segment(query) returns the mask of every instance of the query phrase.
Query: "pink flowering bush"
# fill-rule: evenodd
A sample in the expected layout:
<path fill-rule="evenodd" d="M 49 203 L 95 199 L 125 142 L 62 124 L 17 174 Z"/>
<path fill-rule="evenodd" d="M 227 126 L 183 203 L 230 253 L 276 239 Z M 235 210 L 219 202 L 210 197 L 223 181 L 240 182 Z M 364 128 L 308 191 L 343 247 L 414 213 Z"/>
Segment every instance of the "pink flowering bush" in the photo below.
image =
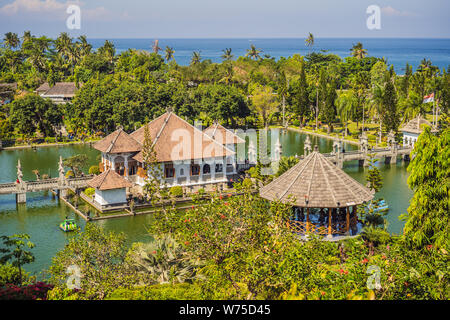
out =
<path fill-rule="evenodd" d="M 36 283 L 24 286 L 17 286 L 13 284 L 8 284 L 0 288 L 0 300 L 46 300 L 47 296 L 47 292 L 53 288 L 53 285 L 42 282 L 36 282 Z"/>

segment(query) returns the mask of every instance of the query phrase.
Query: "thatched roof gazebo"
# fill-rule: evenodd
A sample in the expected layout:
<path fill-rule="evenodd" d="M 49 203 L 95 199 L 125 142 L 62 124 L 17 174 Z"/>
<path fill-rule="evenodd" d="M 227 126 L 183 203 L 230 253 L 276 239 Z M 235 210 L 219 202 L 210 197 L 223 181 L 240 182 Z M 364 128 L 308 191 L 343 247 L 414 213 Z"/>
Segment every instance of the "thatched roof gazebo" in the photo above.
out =
<path fill-rule="evenodd" d="M 296 221 L 295 225 L 300 231 L 313 232 L 330 235 L 342 233 L 348 234 L 350 225 L 350 212 L 349 208 L 353 206 L 353 215 L 356 219 L 356 212 L 357 206 L 371 200 L 374 196 L 374 192 L 359 183 L 319 153 L 316 146 L 315 150 L 294 166 L 279 177 L 261 189 L 260 192 L 261 197 L 273 201 L 292 202 L 296 208 L 300 209 L 303 216 L 303 208 L 307 210 L 306 222 Z M 311 224 L 309 215 L 312 208 L 320 209 L 321 213 L 324 213 L 324 209 L 328 209 L 328 228 L 324 227 L 317 227 Z M 333 230 L 332 215 L 336 216 L 345 209 L 346 217 L 346 222 L 340 231 L 335 220 L 334 229 Z"/>

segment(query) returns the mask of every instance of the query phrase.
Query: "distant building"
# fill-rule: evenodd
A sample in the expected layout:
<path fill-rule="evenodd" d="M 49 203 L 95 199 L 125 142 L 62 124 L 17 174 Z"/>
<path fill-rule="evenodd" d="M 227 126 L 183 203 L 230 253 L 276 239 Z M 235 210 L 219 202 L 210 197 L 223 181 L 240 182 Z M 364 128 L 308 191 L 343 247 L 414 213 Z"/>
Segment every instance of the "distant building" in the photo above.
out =
<path fill-rule="evenodd" d="M 68 102 L 72 100 L 78 90 L 76 86 L 75 82 L 57 82 L 54 86 L 50 87 L 48 83 L 46 82 L 36 89 L 37 94 L 44 98 L 48 98 L 57 104 L 60 104 Z"/>
<path fill-rule="evenodd" d="M 428 126 L 431 127 L 431 132 L 436 133 L 438 130 L 428 121 L 419 115 L 415 118 L 409 121 L 405 126 L 401 128 L 401 130 L 403 134 L 403 145 L 405 146 L 409 146 L 413 147 L 417 140 L 419 136 L 423 131 L 424 130 L 424 126 Z"/>
<path fill-rule="evenodd" d="M 167 187 L 180 186 L 191 190 L 203 187 L 224 184 L 231 180 L 236 171 L 236 163 L 235 152 L 228 147 L 235 143 L 228 143 L 224 145 L 182 119 L 172 112 L 167 112 L 129 135 L 120 128 L 92 146 L 101 152 L 101 162 L 99 166 L 101 172 L 112 171 L 131 182 L 136 186 L 144 186 L 146 182 L 146 174 L 144 170 L 144 156 L 142 150 L 144 139 L 145 126 L 147 126 L 156 156 L 162 172 L 161 180 Z M 229 130 L 228 135 L 235 141 L 240 142 L 244 141 Z"/>

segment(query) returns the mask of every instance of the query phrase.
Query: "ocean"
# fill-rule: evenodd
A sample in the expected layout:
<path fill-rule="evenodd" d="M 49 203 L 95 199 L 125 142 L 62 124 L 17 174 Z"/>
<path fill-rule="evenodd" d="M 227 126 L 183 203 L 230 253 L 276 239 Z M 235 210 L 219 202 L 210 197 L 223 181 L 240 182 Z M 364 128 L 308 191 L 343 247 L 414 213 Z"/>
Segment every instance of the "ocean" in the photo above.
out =
<path fill-rule="evenodd" d="M 393 64 L 395 70 L 399 75 L 404 73 L 406 63 L 412 65 L 415 71 L 423 58 L 428 59 L 441 70 L 450 66 L 450 39 L 375 38 L 317 38 L 312 48 L 305 47 L 305 38 L 251 39 L 159 39 L 159 46 L 164 50 L 166 46 L 172 47 L 175 51 L 174 57 L 179 65 L 188 65 L 193 51 L 200 51 L 202 59 L 210 59 L 214 62 L 221 62 L 224 48 L 231 48 L 235 59 L 239 56 L 243 56 L 252 43 L 262 51 L 261 56 L 267 54 L 277 59 L 291 56 L 295 54 L 305 55 L 311 52 L 323 52 L 332 53 L 344 58 L 349 56 L 352 45 L 358 42 L 362 42 L 364 48 L 368 50 L 368 56 L 379 57 L 386 57 L 388 64 Z M 141 50 L 151 50 L 154 39 L 107 39 L 113 42 L 118 54 L 131 48 Z M 102 46 L 106 39 L 88 39 L 95 49 Z M 164 51 L 160 52 L 164 57 Z"/>

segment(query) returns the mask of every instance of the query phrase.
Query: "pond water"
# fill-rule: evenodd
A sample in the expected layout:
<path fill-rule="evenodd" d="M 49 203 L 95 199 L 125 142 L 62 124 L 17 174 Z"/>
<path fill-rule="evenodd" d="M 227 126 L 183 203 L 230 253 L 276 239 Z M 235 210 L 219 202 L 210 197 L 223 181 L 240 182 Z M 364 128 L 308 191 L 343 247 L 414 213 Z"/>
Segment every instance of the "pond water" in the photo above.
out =
<path fill-rule="evenodd" d="M 58 225 L 66 216 L 73 217 L 83 229 L 86 222 L 80 218 L 68 207 L 53 196 L 51 192 L 39 192 L 37 193 L 27 193 L 27 204 L 16 205 L 15 195 L 0 195 L 0 235 L 10 235 L 20 233 L 28 233 L 36 246 L 33 250 L 36 260 L 32 263 L 25 266 L 26 270 L 37 275 L 49 266 L 57 251 L 61 250 L 71 234 L 60 231 Z M 69 145 L 54 147 L 43 147 L 36 150 L 28 149 L 4 150 L 0 152 L 0 182 L 11 182 L 16 180 L 17 160 L 20 159 L 25 180 L 35 180 L 35 176 L 32 171 L 36 169 L 42 174 L 48 174 L 53 177 L 57 177 L 59 156 L 66 157 L 77 154 L 87 154 L 89 158 L 89 165 L 85 170 L 90 166 L 99 162 L 99 152 L 88 145 Z M 397 234 L 402 232 L 403 222 L 398 220 L 398 216 L 406 211 L 413 193 L 408 187 L 406 182 L 408 174 L 406 168 L 407 164 L 399 162 L 395 165 L 377 163 L 383 177 L 384 184 L 377 196 L 385 198 L 391 209 L 386 217 L 388 221 L 388 231 Z M 126 233 L 128 244 L 138 241 L 148 241 L 152 238 L 147 232 L 147 227 L 152 221 L 152 215 L 141 215 L 143 216 L 128 217 L 97 221 L 92 223 L 97 223 L 107 230 Z M 306 138 L 305 134 L 289 130 L 286 134 L 280 134 L 280 140 L 284 156 L 299 155 L 303 154 L 303 143 Z M 358 161 L 344 163 L 344 171 L 361 183 L 365 183 L 365 169 L 358 166 Z M 318 145 L 320 152 L 331 152 L 333 140 L 315 136 L 310 136 L 313 145 Z M 357 146 L 346 143 L 343 147 L 347 150 L 355 150 Z M 276 142 L 271 138 L 271 145 Z"/>

